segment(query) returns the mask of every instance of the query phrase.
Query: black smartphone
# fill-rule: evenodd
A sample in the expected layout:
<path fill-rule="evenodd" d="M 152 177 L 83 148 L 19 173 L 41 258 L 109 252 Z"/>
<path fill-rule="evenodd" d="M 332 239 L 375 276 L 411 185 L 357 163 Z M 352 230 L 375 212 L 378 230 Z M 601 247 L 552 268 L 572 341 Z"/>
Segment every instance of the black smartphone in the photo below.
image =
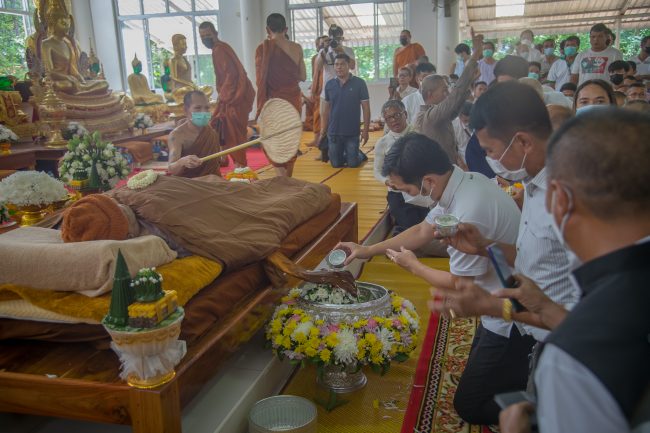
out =
<path fill-rule="evenodd" d="M 505 288 L 513 288 L 517 287 L 517 282 L 513 275 L 507 262 L 503 250 L 495 242 L 487 247 L 488 255 L 492 263 L 501 282 Z M 524 306 L 520 304 L 517 300 L 511 299 L 514 311 L 518 312 L 526 310 Z"/>
<path fill-rule="evenodd" d="M 391 77 L 389 87 L 393 88 L 397 88 L 399 85 L 397 78 L 393 77 Z"/>

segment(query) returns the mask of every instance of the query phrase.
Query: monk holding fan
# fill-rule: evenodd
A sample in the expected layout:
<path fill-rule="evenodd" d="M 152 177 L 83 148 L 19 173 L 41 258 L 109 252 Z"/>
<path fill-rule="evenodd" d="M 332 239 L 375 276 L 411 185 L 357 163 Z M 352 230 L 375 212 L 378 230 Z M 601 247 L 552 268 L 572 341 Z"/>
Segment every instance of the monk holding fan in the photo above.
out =
<path fill-rule="evenodd" d="M 306 80 L 306 73 L 302 47 L 297 43 L 290 41 L 286 38 L 287 27 L 285 18 L 281 14 L 273 13 L 268 16 L 266 22 L 266 28 L 268 39 L 264 40 L 257 48 L 255 53 L 257 93 L 257 117 L 266 102 L 270 99 L 275 98 L 283 99 L 291 103 L 299 113 L 302 107 L 302 93 L 298 83 Z M 291 176 L 295 162 L 295 158 L 282 165 L 271 161 L 279 175 Z"/>

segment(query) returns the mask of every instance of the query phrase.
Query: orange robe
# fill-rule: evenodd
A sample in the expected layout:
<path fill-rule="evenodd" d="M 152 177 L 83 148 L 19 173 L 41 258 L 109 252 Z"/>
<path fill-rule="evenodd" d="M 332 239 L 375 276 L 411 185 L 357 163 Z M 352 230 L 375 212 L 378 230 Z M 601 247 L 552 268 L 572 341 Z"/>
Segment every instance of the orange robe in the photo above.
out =
<path fill-rule="evenodd" d="M 396 77 L 398 76 L 398 72 L 400 68 L 411 64 L 416 62 L 420 57 L 425 55 L 424 48 L 418 43 L 412 43 L 405 47 L 401 47 L 401 49 L 398 53 L 396 52 L 394 56 L 393 71 L 393 76 Z M 411 82 L 411 85 L 417 88 L 418 86 L 415 80 L 415 74 L 413 74 L 413 78 Z"/>
<path fill-rule="evenodd" d="M 257 115 L 258 117 L 264 105 L 269 99 L 278 98 L 286 100 L 292 104 L 300 114 L 302 109 L 302 93 L 299 86 L 300 78 L 300 66 L 282 49 L 272 40 L 265 40 L 257 47 L 255 55 L 257 91 Z M 271 161 L 274 166 L 285 167 L 293 163 L 294 159 L 284 164 L 277 164 Z"/>
<path fill-rule="evenodd" d="M 216 86 L 218 94 L 218 103 L 212 118 L 212 123 L 216 130 L 220 131 L 222 146 L 228 148 L 247 142 L 247 134 L 248 118 L 253 106 L 255 91 L 242 65 L 234 51 L 229 45 L 221 41 L 217 41 L 213 47 L 212 52 L 213 63 L 216 77 Z M 238 165 L 247 166 L 246 153 L 245 149 L 231 154 L 232 158 Z"/>
<path fill-rule="evenodd" d="M 202 157 L 210 155 L 219 151 L 219 147 L 220 137 L 211 126 L 205 126 L 192 145 L 187 148 L 182 148 L 181 157 L 189 155 L 194 155 Z M 184 167 L 182 171 L 177 175 L 182 177 L 193 178 L 212 174 L 221 176 L 219 168 L 220 167 L 219 158 L 217 158 L 206 161 L 198 167 L 194 168 L 188 168 Z"/>
<path fill-rule="evenodd" d="M 309 100 L 305 100 L 305 118 L 303 130 L 306 131 L 313 131 L 314 121 L 314 114 L 315 106 L 314 108 L 315 101 L 313 100 L 310 102 Z M 317 55 L 313 55 L 311 60 L 312 70 L 313 72 L 315 67 L 315 62 Z M 312 83 L 312 88 L 311 86 L 309 90 L 311 93 L 314 83 Z"/>
<path fill-rule="evenodd" d="M 321 67 L 317 75 L 313 76 L 312 88 L 311 92 L 314 103 L 313 112 L 313 130 L 316 137 L 320 134 L 321 128 L 320 103 L 320 95 L 322 91 L 323 85 L 323 68 Z M 315 62 L 314 60 L 312 71 L 314 70 L 315 66 Z"/>

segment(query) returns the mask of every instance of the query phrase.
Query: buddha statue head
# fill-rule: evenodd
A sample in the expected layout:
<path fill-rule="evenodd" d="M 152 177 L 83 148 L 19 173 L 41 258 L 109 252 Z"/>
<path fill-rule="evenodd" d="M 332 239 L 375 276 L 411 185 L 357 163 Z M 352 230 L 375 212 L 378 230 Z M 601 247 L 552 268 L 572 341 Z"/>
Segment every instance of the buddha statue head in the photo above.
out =
<path fill-rule="evenodd" d="M 177 55 L 184 55 L 187 50 L 187 45 L 185 36 L 181 34 L 174 34 L 172 37 L 172 42 L 174 53 Z"/>
<path fill-rule="evenodd" d="M 47 13 L 47 27 L 51 34 L 62 37 L 68 34 L 71 27 L 71 18 L 69 14 L 59 2 L 53 2 Z"/>
<path fill-rule="evenodd" d="M 142 71 L 142 62 L 137 58 L 137 54 L 133 56 L 135 57 L 134 58 L 131 63 L 133 70 L 134 73 L 136 74 L 140 74 Z"/>

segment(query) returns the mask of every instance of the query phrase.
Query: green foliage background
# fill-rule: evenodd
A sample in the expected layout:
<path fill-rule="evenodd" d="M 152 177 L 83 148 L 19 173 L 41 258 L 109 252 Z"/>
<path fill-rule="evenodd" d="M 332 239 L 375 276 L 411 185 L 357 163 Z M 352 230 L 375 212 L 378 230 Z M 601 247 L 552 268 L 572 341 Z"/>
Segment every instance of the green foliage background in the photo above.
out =
<path fill-rule="evenodd" d="M 25 43 L 26 35 L 23 16 L 10 14 L 0 13 L 0 47 L 2 47 L 2 55 L 0 55 L 0 75 L 13 75 L 20 79 L 28 72 L 25 60 Z"/>

